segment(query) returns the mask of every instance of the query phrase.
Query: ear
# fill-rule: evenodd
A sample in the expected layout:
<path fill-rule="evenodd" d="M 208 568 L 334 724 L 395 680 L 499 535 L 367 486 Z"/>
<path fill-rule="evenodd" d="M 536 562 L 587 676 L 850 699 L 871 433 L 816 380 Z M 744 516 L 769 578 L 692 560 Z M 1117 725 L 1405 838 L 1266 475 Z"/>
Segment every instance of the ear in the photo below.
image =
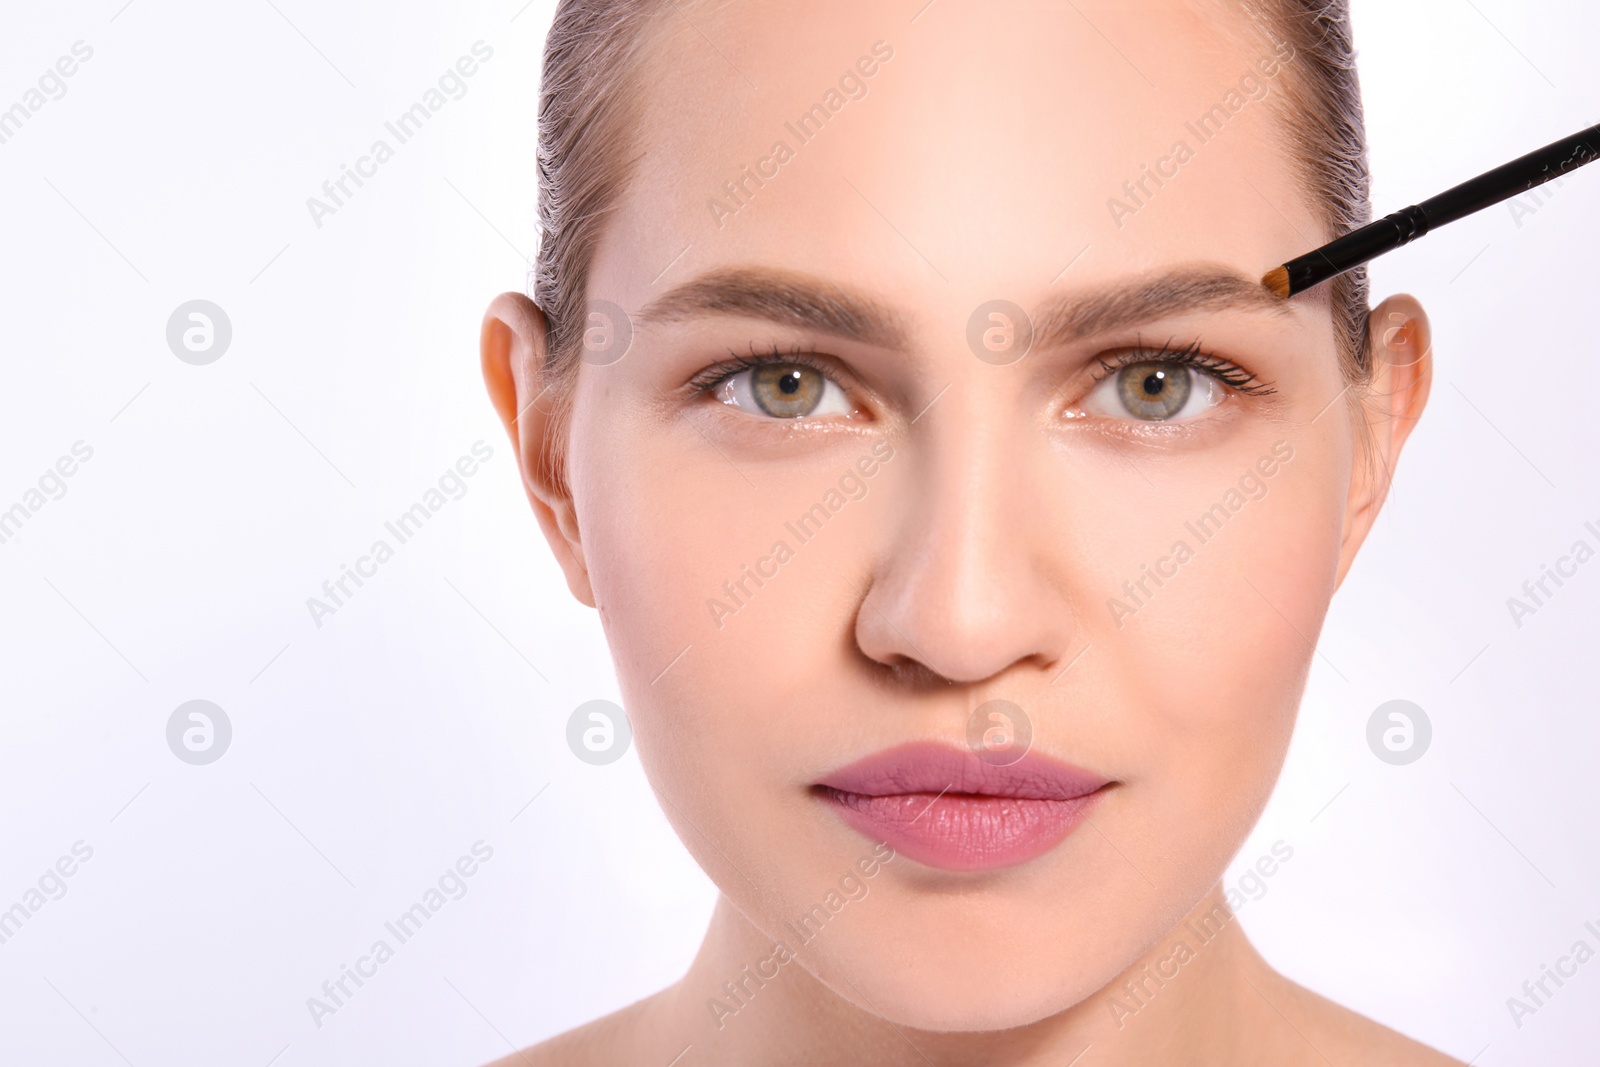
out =
<path fill-rule="evenodd" d="M 547 347 L 546 321 L 541 311 L 523 294 L 508 292 L 495 297 L 484 316 L 481 334 L 481 362 L 489 397 L 506 429 L 516 452 L 520 475 L 540 526 L 560 564 L 571 592 L 582 604 L 596 606 L 583 554 L 576 513 L 561 461 L 560 436 L 566 429 L 544 371 Z"/>
<path fill-rule="evenodd" d="M 1430 326 L 1426 313 L 1415 297 L 1400 293 L 1383 301 L 1369 315 L 1366 342 L 1372 365 L 1371 381 L 1363 388 L 1357 430 L 1362 434 L 1349 490 L 1336 585 L 1341 583 L 1388 496 L 1399 455 L 1426 404 L 1432 385 L 1433 363 Z"/>

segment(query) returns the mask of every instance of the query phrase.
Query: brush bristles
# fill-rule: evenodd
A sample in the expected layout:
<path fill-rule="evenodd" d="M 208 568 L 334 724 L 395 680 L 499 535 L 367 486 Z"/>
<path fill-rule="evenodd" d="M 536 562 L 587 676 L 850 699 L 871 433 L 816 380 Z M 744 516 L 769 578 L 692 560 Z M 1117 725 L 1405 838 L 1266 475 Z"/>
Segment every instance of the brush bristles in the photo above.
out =
<path fill-rule="evenodd" d="M 1262 279 L 1263 286 L 1271 291 L 1281 299 L 1287 299 L 1290 295 L 1290 286 L 1288 270 L 1284 267 L 1280 266 L 1268 272 Z"/>

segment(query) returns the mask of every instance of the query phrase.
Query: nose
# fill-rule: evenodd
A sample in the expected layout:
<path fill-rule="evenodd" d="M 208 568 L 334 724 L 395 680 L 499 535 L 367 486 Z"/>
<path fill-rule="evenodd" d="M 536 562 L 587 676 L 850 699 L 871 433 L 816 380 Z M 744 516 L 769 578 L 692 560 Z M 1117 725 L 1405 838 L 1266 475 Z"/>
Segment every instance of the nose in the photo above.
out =
<path fill-rule="evenodd" d="M 1046 509 L 1039 505 L 1049 450 L 1024 420 L 980 416 L 971 404 L 949 396 L 914 425 L 903 447 L 909 452 L 900 474 L 891 540 L 874 570 L 856 615 L 855 640 L 865 656 L 899 671 L 928 672 L 949 683 L 974 685 L 1022 665 L 1045 671 L 1065 658 L 1075 629 L 1063 572 L 1055 563 Z"/>

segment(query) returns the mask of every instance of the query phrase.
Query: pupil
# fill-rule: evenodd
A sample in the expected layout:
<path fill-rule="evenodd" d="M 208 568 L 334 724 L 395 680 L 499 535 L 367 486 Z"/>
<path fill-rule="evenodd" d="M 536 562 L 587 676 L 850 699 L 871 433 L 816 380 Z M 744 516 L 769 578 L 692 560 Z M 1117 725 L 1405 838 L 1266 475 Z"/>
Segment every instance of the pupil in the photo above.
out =
<path fill-rule="evenodd" d="M 779 379 L 778 384 L 779 388 L 783 393 L 792 395 L 798 391 L 801 385 L 800 378 L 800 372 L 795 371 L 786 375 Z"/>
<path fill-rule="evenodd" d="M 1144 392 L 1149 396 L 1153 397 L 1157 395 L 1162 391 L 1164 375 L 1160 372 L 1153 372 L 1145 378 L 1142 384 Z"/>

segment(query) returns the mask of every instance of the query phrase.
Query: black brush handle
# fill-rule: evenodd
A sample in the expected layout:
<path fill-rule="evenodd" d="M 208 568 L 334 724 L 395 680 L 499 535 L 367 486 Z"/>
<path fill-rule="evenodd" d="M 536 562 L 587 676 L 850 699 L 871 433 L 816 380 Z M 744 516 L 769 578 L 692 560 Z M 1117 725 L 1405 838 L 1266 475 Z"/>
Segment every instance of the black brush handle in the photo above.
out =
<path fill-rule="evenodd" d="M 1538 186 L 1600 158 L 1600 124 L 1536 150 L 1415 205 L 1409 206 L 1357 229 L 1309 253 L 1285 263 L 1291 296 L 1407 243 L 1437 228 Z"/>

